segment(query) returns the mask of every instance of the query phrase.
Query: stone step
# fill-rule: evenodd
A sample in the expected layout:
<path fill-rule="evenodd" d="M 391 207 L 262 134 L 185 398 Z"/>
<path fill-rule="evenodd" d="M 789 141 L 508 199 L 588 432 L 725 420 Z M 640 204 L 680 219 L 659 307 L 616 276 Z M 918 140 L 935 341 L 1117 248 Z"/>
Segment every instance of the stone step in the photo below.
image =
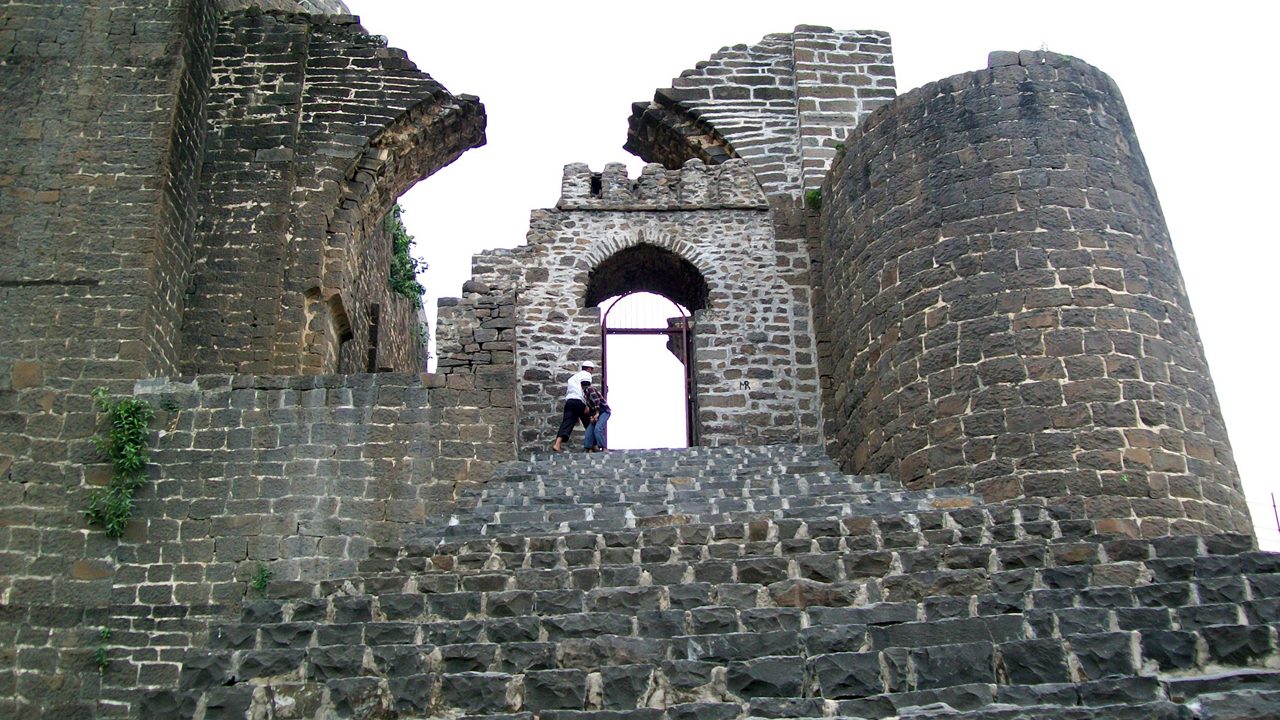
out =
<path fill-rule="evenodd" d="M 471 509 L 485 506 L 504 507 L 558 503 L 660 502 L 728 498 L 756 498 L 768 495 L 791 497 L 824 497 L 880 491 L 904 491 L 899 485 L 882 476 L 818 476 L 809 474 L 789 476 L 759 483 L 724 480 L 700 481 L 617 481 L 558 483 L 535 481 L 483 486 L 465 489 L 459 499 L 460 509 Z"/>
<path fill-rule="evenodd" d="M 615 472 L 646 473 L 673 476 L 742 471 L 776 471 L 784 474 L 789 472 L 838 471 L 837 467 L 820 447 L 777 445 L 756 447 L 694 448 L 667 450 L 626 450 L 592 454 L 575 453 L 551 454 L 535 454 L 522 461 L 504 463 L 495 468 L 495 482 L 524 475 L 553 477 L 571 475 L 588 477 L 594 474 Z"/>
<path fill-rule="evenodd" d="M 406 634 L 387 631 L 367 643 L 342 626 L 317 629 L 330 635 L 304 647 L 304 638 L 284 627 L 263 632 L 280 647 L 220 650 L 185 665 L 182 686 L 196 689 L 220 687 L 230 679 L 251 680 L 291 675 L 322 683 L 359 678 L 425 686 L 427 702 L 462 710 L 588 710 L 587 687 L 594 687 L 601 709 L 627 710 L 662 690 L 662 703 L 669 707 L 709 696 L 770 703 L 778 710 L 808 714 L 830 702 L 841 716 L 891 717 L 918 706 L 940 712 L 1002 712 L 1013 704 L 1025 711 L 1051 703 L 1059 707 L 1145 706 L 1192 691 L 1196 695 L 1232 693 L 1257 701 L 1274 698 L 1278 687 L 1274 671 L 1247 670 L 1217 675 L 1187 675 L 1162 683 L 1158 677 L 1140 674 L 1144 658 L 1131 655 L 1126 637 L 1103 633 L 1065 640 L 1025 638 L 994 625 L 986 637 L 978 627 L 960 631 L 947 627 L 955 621 L 938 623 L 933 638 L 960 641 L 921 644 L 913 623 L 899 625 L 913 645 L 830 652 L 828 647 L 846 647 L 857 639 L 812 633 L 802 641 L 792 632 L 717 635 L 661 641 L 610 635 L 580 636 L 582 625 L 553 641 L 517 640 L 505 643 L 416 644 L 403 641 Z M 497 707 L 471 697 L 474 692 L 505 700 Z M 522 691 L 519 706 L 509 700 L 513 689 Z M 895 626 L 872 626 L 870 634 Z"/>
<path fill-rule="evenodd" d="M 1047 538 L 1028 535 L 1009 542 L 993 542 L 986 535 L 952 530 L 913 534 L 900 548 L 869 541 L 867 536 L 846 534 L 857 522 L 829 521 L 800 523 L 762 522 L 673 526 L 614 532 L 589 532 L 529 537 L 507 536 L 383 549 L 359 566 L 365 574 L 466 573 L 531 570 L 574 570 L 623 565 L 642 565 L 670 577 L 678 567 L 656 568 L 662 565 L 678 566 L 707 561 L 738 561 L 759 558 L 787 559 L 789 577 L 808 577 L 825 581 L 907 573 L 923 570 L 986 569 L 996 572 L 1035 567 L 1061 574 L 1074 573 L 1073 567 L 1104 566 L 1104 572 L 1122 572 L 1140 562 L 1155 579 L 1175 579 L 1234 571 L 1236 561 L 1250 562 L 1257 572 L 1272 572 L 1275 564 L 1273 555 L 1245 550 L 1246 544 L 1237 545 L 1238 556 L 1174 557 L 1157 556 L 1159 544 L 1110 538 Z"/>
<path fill-rule="evenodd" d="M 423 524 L 403 547 L 375 547 L 354 576 L 316 582 L 278 581 L 266 589 L 279 599 L 246 603 L 239 622 L 214 627 L 207 654 L 193 653 L 179 685 L 190 707 L 228 708 L 265 684 L 256 702 L 277 702 L 280 717 L 322 696 L 337 716 L 533 720 L 703 720 L 761 718 L 1161 718 L 1193 720 L 1180 698 L 1221 698 L 1224 713 L 1275 701 L 1274 667 L 1280 616 L 1280 556 L 1256 552 L 1249 536 L 1140 539 L 1097 535 L 1081 504 L 989 506 L 959 490 L 909 491 L 885 477 L 846 477 L 817 447 L 775 446 L 539 456 L 501 466 L 492 482 L 462 490 L 453 520 Z"/>
<path fill-rule="evenodd" d="M 432 539 L 463 539 L 507 535 L 533 535 L 647 527 L 667 523 L 663 518 L 678 518 L 678 524 L 711 524 L 745 522 L 761 519 L 815 519 L 867 517 L 930 511 L 957 504 L 973 505 L 975 501 L 964 490 L 943 488 L 937 490 L 889 492 L 880 491 L 815 498 L 710 499 L 703 502 L 649 505 L 625 502 L 612 506 L 566 506 L 559 509 L 522 510 L 461 511 L 446 521 L 427 523 L 413 531 L 411 542 L 421 542 Z"/>
<path fill-rule="evenodd" d="M 844 475 L 836 473 L 807 473 L 758 477 L 737 477 L 711 476 L 690 478 L 614 477 L 595 479 L 571 478 L 525 480 L 464 488 L 459 500 L 466 505 L 510 503 L 514 500 L 538 498 L 547 501 L 567 501 L 588 496 L 599 496 L 604 501 L 621 501 L 637 497 L 663 501 L 670 498 L 757 497 L 765 495 L 802 496 L 818 496 L 846 492 L 865 492 L 878 490 L 903 491 L 902 486 L 881 475 Z"/>
<path fill-rule="evenodd" d="M 226 680 L 277 683 L 283 676 L 308 681 L 340 702 L 355 702 L 373 689 L 407 708 L 460 711 L 469 716 L 487 712 L 577 713 L 571 716 L 629 712 L 626 697 L 662 698 L 656 717 L 707 717 L 721 713 L 800 717 L 820 711 L 848 717 L 902 717 L 918 711 L 964 718 L 998 717 L 1012 706 L 1033 714 L 1039 706 L 1085 712 L 1114 707 L 1164 713 L 1176 686 L 1161 685 L 1152 673 L 1178 678 L 1177 692 L 1200 697 L 1236 693 L 1222 700 L 1224 708 L 1267 706 L 1276 696 L 1251 674 L 1254 685 L 1205 676 L 1216 667 L 1246 670 L 1274 655 L 1280 619 L 1280 556 L 1247 550 L 1238 540 L 1222 538 L 1185 541 L 1106 541 L 1048 546 L 1053 556 L 1081 560 L 1076 547 L 1094 547 L 1098 562 L 1109 552 L 1135 559 L 1118 563 L 1031 568 L 993 573 L 986 570 L 920 571 L 844 585 L 799 581 L 654 584 L 527 591 L 506 590 L 522 573 L 436 574 L 425 578 L 484 581 L 470 590 L 355 594 L 374 577 L 344 581 L 344 596 L 250 603 L 240 624 L 216 628 L 211 644 L 218 651 L 184 669 L 184 688 L 208 684 L 210 696 L 227 692 Z M 1138 574 L 1125 584 L 1094 584 L 1120 566 Z M 594 569 L 617 580 L 638 579 L 633 566 Z M 491 707 L 473 697 L 481 690 L 506 703 Z M 589 535 L 555 539 L 560 546 L 582 543 Z M 210 677 L 202 682 L 185 676 L 203 669 Z M 1208 555 L 1210 545 L 1236 554 Z M 518 544 L 527 550 L 540 541 L 526 538 Z M 564 569 L 544 571 L 575 578 Z"/>
<path fill-rule="evenodd" d="M 1067 637 L 1103 632 L 1138 632 L 1167 640 L 1170 648 L 1205 628 L 1252 626 L 1261 628 L 1280 623 L 1280 606 L 1276 598 L 1227 602 L 1200 602 L 1191 586 L 1153 586 L 1149 594 L 1122 586 L 1081 590 L 1030 590 L 972 595 L 933 595 L 917 600 L 876 602 L 854 589 L 812 583 L 785 582 L 765 587 L 747 584 L 651 586 L 623 586 L 595 589 L 466 591 L 425 594 L 406 592 L 369 596 L 351 596 L 249 605 L 243 619 L 246 626 L 311 623 L 330 622 L 337 626 L 376 622 L 429 623 L 452 621 L 502 621 L 522 617 L 535 627 L 547 617 L 588 615 L 612 623 L 626 617 L 628 630 L 613 633 L 649 636 L 648 626 L 661 627 L 663 637 L 712 632 L 763 632 L 833 625 L 880 626 L 915 623 L 931 625 L 953 621 L 1016 617 L 1038 638 Z M 1258 636 L 1241 639 L 1253 645 L 1271 642 L 1263 631 Z M 1164 665 L 1175 667 L 1186 659 L 1175 652 Z"/>

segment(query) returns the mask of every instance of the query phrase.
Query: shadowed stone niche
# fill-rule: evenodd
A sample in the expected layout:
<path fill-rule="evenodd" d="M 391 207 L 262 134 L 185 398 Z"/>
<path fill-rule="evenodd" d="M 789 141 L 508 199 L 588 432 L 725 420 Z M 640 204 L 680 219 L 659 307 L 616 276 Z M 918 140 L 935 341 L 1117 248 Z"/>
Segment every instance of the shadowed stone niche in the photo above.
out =
<path fill-rule="evenodd" d="M 585 305 L 595 307 L 605 300 L 632 291 L 643 291 L 661 295 L 683 306 L 692 312 L 706 308 L 708 290 L 705 279 L 695 266 L 671 251 L 646 243 L 642 243 L 617 252 L 590 273 L 586 292 Z"/>
<path fill-rule="evenodd" d="M 822 235 L 831 342 L 822 355 L 830 384 L 826 419 L 829 447 L 854 472 L 893 472 L 909 487 L 971 485 L 990 499 L 1082 506 L 1100 531 L 1140 535 L 1250 531 L 1249 519 L 1214 389 L 1157 198 L 1119 91 L 1106 75 L 1082 62 L 1059 54 L 992 53 L 990 68 L 925 85 L 875 112 L 847 141 L 848 151 L 823 188 Z"/>

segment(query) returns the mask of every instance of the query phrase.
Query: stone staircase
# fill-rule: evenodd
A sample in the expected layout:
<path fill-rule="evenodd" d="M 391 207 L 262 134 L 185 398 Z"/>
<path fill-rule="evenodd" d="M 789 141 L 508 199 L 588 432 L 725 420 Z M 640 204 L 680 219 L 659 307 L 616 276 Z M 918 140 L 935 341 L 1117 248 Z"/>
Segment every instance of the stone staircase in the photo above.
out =
<path fill-rule="evenodd" d="M 454 516 L 426 526 L 402 548 L 378 548 L 354 576 L 291 589 L 292 597 L 247 603 L 238 622 L 214 627 L 209 650 L 187 657 L 178 690 L 149 693 L 142 716 L 221 718 L 501 718 L 534 720 L 805 718 L 1280 718 L 1280 556 L 1254 551 L 1247 536 L 1140 539 L 1095 536 L 1078 507 L 988 506 L 959 490 L 906 491 L 886 476 L 854 477 L 842 475 L 817 447 L 769 446 L 557 455 L 504 465 L 492 481 L 461 496 Z"/>

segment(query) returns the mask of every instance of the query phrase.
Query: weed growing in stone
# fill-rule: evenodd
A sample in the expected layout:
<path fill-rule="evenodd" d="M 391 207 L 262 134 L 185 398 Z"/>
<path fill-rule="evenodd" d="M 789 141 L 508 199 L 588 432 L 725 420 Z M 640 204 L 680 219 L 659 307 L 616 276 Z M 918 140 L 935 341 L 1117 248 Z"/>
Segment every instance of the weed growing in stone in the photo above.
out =
<path fill-rule="evenodd" d="M 417 280 L 417 272 L 426 269 L 426 265 L 412 256 L 410 251 L 413 244 L 413 236 L 408 233 L 402 221 L 402 208 L 396 203 L 384 219 L 385 229 L 392 239 L 392 252 L 389 283 L 393 292 L 413 300 L 417 306 L 421 308 L 421 297 L 426 290 Z"/>
<path fill-rule="evenodd" d="M 110 640 L 111 636 L 111 630 L 104 626 L 98 632 L 99 643 L 95 649 L 93 657 L 94 661 L 100 672 L 105 671 L 109 664 L 109 649 L 107 644 Z"/>
<path fill-rule="evenodd" d="M 266 563 L 259 561 L 256 566 L 254 574 L 249 583 L 251 587 L 259 592 L 263 592 L 273 577 L 273 573 Z"/>
<path fill-rule="evenodd" d="M 144 468 L 148 461 L 149 425 L 156 413 L 148 401 L 132 398 L 126 398 L 116 401 L 111 400 L 105 387 L 99 387 L 93 393 L 94 407 L 107 415 L 110 427 L 106 436 L 96 436 L 94 441 L 98 448 L 112 463 L 113 473 L 107 487 L 96 490 L 90 496 L 86 517 L 90 523 L 102 526 L 109 537 L 117 538 L 121 536 L 133 513 L 133 495 L 145 480 Z"/>
<path fill-rule="evenodd" d="M 805 205 L 811 209 L 816 210 L 820 210 L 822 202 L 821 190 L 817 189 L 810 189 L 804 192 Z"/>

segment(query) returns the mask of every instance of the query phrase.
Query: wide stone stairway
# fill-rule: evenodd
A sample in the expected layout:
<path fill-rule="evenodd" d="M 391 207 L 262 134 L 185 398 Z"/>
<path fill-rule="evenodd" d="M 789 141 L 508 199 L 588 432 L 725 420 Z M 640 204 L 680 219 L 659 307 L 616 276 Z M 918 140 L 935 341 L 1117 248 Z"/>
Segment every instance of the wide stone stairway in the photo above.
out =
<path fill-rule="evenodd" d="M 504 465 L 491 482 L 464 493 L 453 516 L 425 526 L 404 547 L 378 548 L 356 576 L 317 583 L 309 597 L 248 602 L 238 623 L 215 627 L 210 649 L 187 658 L 179 691 L 151 696 L 152 714 L 222 718 L 396 718 L 647 719 L 819 718 L 1264 718 L 1280 718 L 1280 555 L 1257 552 L 1242 535 L 1143 539 L 1095 536 L 1078 509 L 984 504 L 960 490 L 908 491 L 884 476 L 844 476 L 817 447 L 781 446 L 552 455 Z"/>

